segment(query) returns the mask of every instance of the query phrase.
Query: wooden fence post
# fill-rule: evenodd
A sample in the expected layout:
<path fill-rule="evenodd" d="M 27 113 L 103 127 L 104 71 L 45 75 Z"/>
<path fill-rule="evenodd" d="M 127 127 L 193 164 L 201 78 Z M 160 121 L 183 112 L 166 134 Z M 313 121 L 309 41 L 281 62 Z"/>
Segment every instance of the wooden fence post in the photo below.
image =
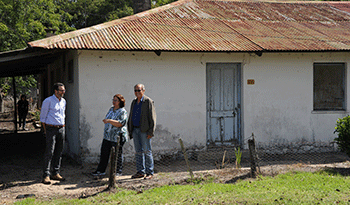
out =
<path fill-rule="evenodd" d="M 182 139 L 180 137 L 179 142 L 181 146 L 182 150 L 182 151 L 184 155 L 184 156 L 187 166 L 189 172 L 191 177 L 191 180 L 193 180 L 193 173 L 189 163 L 186 151 L 184 147 Z"/>
<path fill-rule="evenodd" d="M 116 161 L 117 157 L 116 156 L 116 152 L 115 147 L 112 146 L 111 150 L 110 165 L 110 169 L 109 184 L 108 189 L 111 189 L 116 188 Z"/>
<path fill-rule="evenodd" d="M 251 165 L 251 177 L 254 178 L 256 177 L 257 168 L 256 165 L 257 165 L 256 163 L 257 157 L 256 157 L 255 140 L 253 135 L 253 138 L 248 140 L 249 149 Z"/>

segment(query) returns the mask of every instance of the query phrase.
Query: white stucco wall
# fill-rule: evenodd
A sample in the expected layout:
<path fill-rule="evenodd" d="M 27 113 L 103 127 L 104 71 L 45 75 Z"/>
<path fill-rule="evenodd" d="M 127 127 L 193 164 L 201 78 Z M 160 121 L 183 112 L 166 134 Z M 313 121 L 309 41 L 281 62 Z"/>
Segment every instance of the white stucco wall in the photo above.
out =
<path fill-rule="evenodd" d="M 85 161 L 97 162 L 102 140 L 103 124 L 102 120 L 110 106 L 113 95 L 119 93 L 126 98 L 126 108 L 129 112 L 131 102 L 134 97 L 133 86 L 137 83 L 143 83 L 146 87 L 146 95 L 152 98 L 155 102 L 157 114 L 157 132 L 152 142 L 153 151 L 179 149 L 178 138 L 181 137 L 187 146 L 193 145 L 205 146 L 206 142 L 206 62 L 230 62 L 242 64 L 242 126 L 244 143 L 254 133 L 258 142 L 271 143 L 286 143 L 300 140 L 317 141 L 328 141 L 334 138 L 333 133 L 336 119 L 345 116 L 346 112 L 313 113 L 313 63 L 320 62 L 344 62 L 349 64 L 349 54 L 343 53 L 318 53 L 264 54 L 260 57 L 254 54 L 248 54 L 220 53 L 216 54 L 204 53 L 163 53 L 159 56 L 152 52 L 86 51 L 79 51 L 79 101 L 80 141 L 83 146 L 83 157 Z M 126 156 L 133 156 L 133 146 L 132 141 L 124 146 Z M 255 85 L 247 85 L 247 79 L 255 79 Z M 347 97 L 347 107 L 349 107 L 349 97 Z M 346 73 L 349 77 L 349 68 Z"/>
<path fill-rule="evenodd" d="M 100 152 L 100 146 L 102 142 L 103 126 L 102 120 L 112 104 L 112 98 L 114 94 L 120 93 L 126 98 L 126 108 L 129 112 L 131 101 L 135 98 L 133 90 L 134 85 L 138 83 L 145 83 L 146 90 L 145 94 L 154 100 L 157 114 L 157 131 L 153 141 L 152 146 L 154 151 L 179 148 L 178 138 L 180 137 L 184 140 L 185 144 L 194 144 L 200 146 L 204 146 L 206 142 L 206 123 L 205 64 L 200 64 L 200 56 L 193 54 L 182 55 L 169 53 L 158 56 L 152 52 L 147 53 L 135 52 L 107 52 L 85 51 L 79 55 L 80 109 L 80 118 L 81 142 L 88 145 L 87 161 L 95 161 Z M 133 143 L 132 141 L 124 146 L 125 156 L 133 155 Z"/>
<path fill-rule="evenodd" d="M 347 116 L 348 112 L 339 111 L 317 112 L 313 112 L 313 64 L 324 62 L 328 63 L 339 62 L 349 64 L 350 59 L 349 54 L 341 53 L 317 53 L 312 54 L 308 53 L 300 54 L 296 53 L 290 54 L 265 54 L 261 57 L 256 56 L 250 59 L 243 67 L 244 79 L 243 78 L 244 88 L 243 92 L 244 98 L 244 134 L 247 139 L 253 132 L 258 142 L 271 143 L 286 144 L 291 142 L 304 141 L 314 142 L 319 141 L 331 141 L 337 136 L 333 135 L 336 119 Z M 255 85 L 247 85 L 247 79 L 255 79 Z M 349 95 L 346 93 L 347 101 L 346 107 L 349 108 Z M 349 76 L 349 69 L 346 69 L 347 76 Z M 347 87 L 349 87 L 349 83 L 346 79 Z"/>

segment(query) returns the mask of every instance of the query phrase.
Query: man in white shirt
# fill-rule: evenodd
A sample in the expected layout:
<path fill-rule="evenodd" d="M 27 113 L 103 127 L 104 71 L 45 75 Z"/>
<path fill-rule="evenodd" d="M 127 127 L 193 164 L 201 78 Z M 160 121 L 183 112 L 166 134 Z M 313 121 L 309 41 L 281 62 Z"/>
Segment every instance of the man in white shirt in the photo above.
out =
<path fill-rule="evenodd" d="M 54 94 L 43 101 L 41 111 L 40 120 L 42 124 L 43 130 L 46 137 L 46 147 L 44 157 L 44 165 L 43 184 L 51 184 L 50 179 L 62 181 L 65 180 L 60 174 L 60 169 L 63 147 L 64 147 L 65 133 L 65 117 L 66 101 L 63 97 L 66 90 L 64 84 L 60 83 L 55 83 L 53 89 L 54 87 Z"/>

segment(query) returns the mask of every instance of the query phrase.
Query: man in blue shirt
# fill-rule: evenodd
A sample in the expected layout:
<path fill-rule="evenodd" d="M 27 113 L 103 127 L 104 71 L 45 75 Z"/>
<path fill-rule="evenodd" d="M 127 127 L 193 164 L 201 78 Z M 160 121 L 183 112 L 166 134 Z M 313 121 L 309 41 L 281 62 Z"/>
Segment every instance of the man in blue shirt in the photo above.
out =
<path fill-rule="evenodd" d="M 145 88 L 143 84 L 138 84 L 134 86 L 134 91 L 136 98 L 132 102 L 128 122 L 128 128 L 130 139 L 133 138 L 134 142 L 136 167 L 137 171 L 136 174 L 132 175 L 132 178 L 137 178 L 152 179 L 154 172 L 154 163 L 152 154 L 151 143 L 151 139 L 154 135 L 156 124 L 156 114 L 155 110 L 154 101 L 150 98 L 145 95 L 144 96 Z"/>
<path fill-rule="evenodd" d="M 46 139 L 46 147 L 44 157 L 44 167 L 43 184 L 51 184 L 50 178 L 53 180 L 57 180 L 61 181 L 65 180 L 59 173 L 60 169 L 63 147 L 64 147 L 65 133 L 65 117 L 66 101 L 63 97 L 65 93 L 65 88 L 64 84 L 60 83 L 55 83 L 53 89 L 54 87 L 54 94 L 43 101 L 41 110 L 40 119 Z M 52 174 L 51 171 L 51 166 L 52 168 Z"/>

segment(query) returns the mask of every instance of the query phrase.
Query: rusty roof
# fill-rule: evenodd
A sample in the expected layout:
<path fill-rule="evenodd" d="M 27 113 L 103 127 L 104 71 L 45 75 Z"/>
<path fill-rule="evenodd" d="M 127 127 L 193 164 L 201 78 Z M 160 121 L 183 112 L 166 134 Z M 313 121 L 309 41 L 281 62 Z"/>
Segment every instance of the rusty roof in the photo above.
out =
<path fill-rule="evenodd" d="M 116 50 L 169 51 L 191 51 L 234 52 L 279 51 L 350 51 L 350 2 L 295 2 L 220 0 L 180 0 L 173 3 L 134 15 L 86 28 L 31 42 L 29 46 L 50 49 L 83 49 Z"/>

